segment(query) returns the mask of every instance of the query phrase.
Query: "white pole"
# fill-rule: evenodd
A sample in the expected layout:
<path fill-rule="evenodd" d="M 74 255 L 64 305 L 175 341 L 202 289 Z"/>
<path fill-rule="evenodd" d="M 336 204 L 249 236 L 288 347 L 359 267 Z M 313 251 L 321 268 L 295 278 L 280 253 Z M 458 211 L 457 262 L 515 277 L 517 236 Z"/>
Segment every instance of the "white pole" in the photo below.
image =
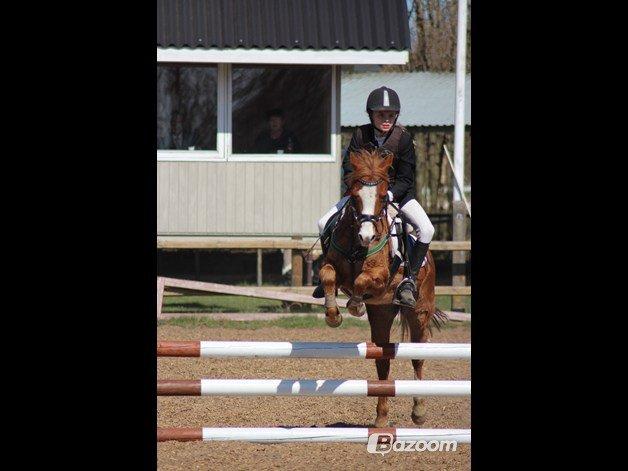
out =
<path fill-rule="evenodd" d="M 334 428 L 316 427 L 298 428 L 246 428 L 224 427 L 214 428 L 202 427 L 202 441 L 245 441 L 258 443 L 309 442 L 341 442 L 368 443 L 370 429 L 348 427 Z M 462 444 L 471 443 L 471 429 L 409 429 L 399 428 L 394 430 L 394 434 L 398 440 L 453 441 Z M 392 429 L 383 429 L 381 433 L 385 433 Z M 377 433 L 378 428 L 372 430 Z"/>
<path fill-rule="evenodd" d="M 459 192 L 461 196 L 466 208 L 469 215 L 471 218 L 471 208 L 468 202 L 464 193 L 464 187 L 459 181 L 455 172 L 455 168 L 453 163 L 447 146 L 443 143 L 443 148 L 445 152 L 448 162 L 453 173 L 453 178 L 455 185 Z"/>
<path fill-rule="evenodd" d="M 465 126 L 465 93 L 466 59 L 467 13 L 467 0 L 459 0 L 458 5 L 457 40 L 456 71 L 456 86 L 455 119 L 454 156 L 455 176 L 462 186 L 462 191 L 464 191 L 464 148 Z M 461 201 L 461 194 L 454 183 L 454 201 Z"/>
<path fill-rule="evenodd" d="M 324 380 L 256 379 L 200 379 L 200 396 L 221 396 L 228 395 L 251 396 L 361 396 L 376 395 L 369 392 L 371 385 L 377 384 L 366 380 L 344 380 L 340 379 Z M 389 383 L 390 391 L 385 395 L 396 396 L 471 396 L 471 381 L 431 380 L 396 380 Z"/>
<path fill-rule="evenodd" d="M 201 427 L 196 428 L 158 428 L 157 441 L 179 440 L 184 441 L 244 441 L 257 443 L 314 442 L 335 442 L 376 443 L 383 434 L 400 441 L 440 441 L 445 450 L 457 450 L 451 447 L 453 441 L 457 444 L 471 444 L 471 429 L 432 429 L 398 428 L 310 427 L 267 427 L 263 428 L 233 427 Z M 408 445 L 417 447 L 417 443 Z"/>
<path fill-rule="evenodd" d="M 200 341 L 200 356 L 212 358 L 228 357 L 271 358 L 376 358 L 381 356 L 368 352 L 376 345 L 365 342 L 359 343 L 309 342 L 256 342 L 234 341 Z M 399 343 L 390 345 L 393 347 L 393 357 L 399 359 L 471 359 L 471 345 L 467 343 Z"/>

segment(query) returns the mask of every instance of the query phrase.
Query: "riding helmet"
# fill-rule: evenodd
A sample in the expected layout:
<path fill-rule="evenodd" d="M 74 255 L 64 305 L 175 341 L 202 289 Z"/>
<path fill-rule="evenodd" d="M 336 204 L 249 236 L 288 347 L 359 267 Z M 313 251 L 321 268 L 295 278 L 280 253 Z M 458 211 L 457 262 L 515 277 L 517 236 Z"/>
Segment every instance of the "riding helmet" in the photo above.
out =
<path fill-rule="evenodd" d="M 384 86 L 372 91 L 367 98 L 366 110 L 369 115 L 372 111 L 383 110 L 387 110 L 400 112 L 400 102 L 398 94 L 394 90 Z"/>

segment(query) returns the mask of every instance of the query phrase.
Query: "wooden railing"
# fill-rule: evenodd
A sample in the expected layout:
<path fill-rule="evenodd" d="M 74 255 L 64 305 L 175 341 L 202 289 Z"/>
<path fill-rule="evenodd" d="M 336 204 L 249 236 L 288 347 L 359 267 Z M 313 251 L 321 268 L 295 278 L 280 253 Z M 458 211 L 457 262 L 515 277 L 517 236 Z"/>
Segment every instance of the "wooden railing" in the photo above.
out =
<path fill-rule="evenodd" d="M 157 248 L 164 249 L 275 249 L 309 250 L 315 242 L 314 249 L 320 250 L 320 243 L 314 238 L 310 237 L 297 239 L 297 238 L 242 237 L 214 237 L 192 236 L 159 236 L 157 239 Z M 471 241 L 433 241 L 430 245 L 430 250 L 437 251 L 452 251 L 456 250 L 471 251 Z"/>
<path fill-rule="evenodd" d="M 295 236 L 291 238 L 283 237 L 244 237 L 236 236 L 232 237 L 216 236 L 157 236 L 157 249 L 195 249 L 199 250 L 222 249 L 257 250 L 257 285 L 262 286 L 262 250 L 268 250 L 287 249 L 292 250 L 292 287 L 298 287 L 303 286 L 303 262 L 305 258 L 306 267 L 306 285 L 312 285 L 312 260 L 305 257 L 305 253 L 313 246 L 313 250 L 320 250 L 320 243 L 315 237 L 303 237 Z M 471 251 L 471 241 L 431 241 L 430 250 L 435 251 Z M 466 296 L 471 295 L 471 286 L 436 286 L 436 295 Z"/>

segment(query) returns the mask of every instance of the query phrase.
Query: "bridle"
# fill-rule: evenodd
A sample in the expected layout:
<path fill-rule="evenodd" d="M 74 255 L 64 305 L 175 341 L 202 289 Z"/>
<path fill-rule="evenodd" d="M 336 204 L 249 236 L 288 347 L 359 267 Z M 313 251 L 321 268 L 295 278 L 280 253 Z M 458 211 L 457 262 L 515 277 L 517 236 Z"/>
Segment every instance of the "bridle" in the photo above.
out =
<path fill-rule="evenodd" d="M 332 232 L 330 240 L 333 248 L 344 256 L 351 264 L 353 271 L 353 264 L 357 262 L 362 261 L 382 250 L 387 244 L 390 237 L 390 232 L 393 226 L 391 225 L 388 232 L 378 234 L 372 239 L 377 243 L 373 246 L 369 248 L 354 244 L 354 239 L 352 239 L 351 245 L 348 250 L 340 246 L 335 240 L 335 236 L 336 227 Z M 362 214 L 358 211 L 355 197 L 351 196 L 347 201 L 341 210 L 350 211 L 355 223 L 359 226 L 365 222 L 371 222 L 374 224 L 380 222 L 385 216 L 387 219 L 388 195 L 383 197 L 382 208 L 378 215 L 372 215 Z M 364 186 L 376 186 L 384 180 L 382 179 L 375 181 L 369 181 L 359 178 L 358 182 Z"/>
<path fill-rule="evenodd" d="M 382 203 L 382 208 L 378 215 L 374 215 L 362 214 L 358 212 L 354 197 L 352 195 L 351 199 L 353 210 L 353 214 L 354 218 L 360 225 L 365 222 L 371 222 L 374 224 L 380 222 L 383 217 L 387 216 L 387 194 L 383 199 Z M 358 179 L 357 181 L 364 186 L 371 187 L 379 185 L 383 180 L 381 178 L 375 181 L 369 181 L 362 179 Z M 383 234 L 378 234 L 373 240 L 380 240 L 382 235 Z"/>

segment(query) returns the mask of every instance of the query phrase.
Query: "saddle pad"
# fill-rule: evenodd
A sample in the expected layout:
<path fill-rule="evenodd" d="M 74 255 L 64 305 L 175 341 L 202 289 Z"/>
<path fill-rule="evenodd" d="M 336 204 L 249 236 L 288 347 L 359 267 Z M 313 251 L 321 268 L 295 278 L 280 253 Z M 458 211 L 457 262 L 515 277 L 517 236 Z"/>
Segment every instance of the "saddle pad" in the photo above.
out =
<path fill-rule="evenodd" d="M 391 254 L 391 257 L 394 258 L 396 250 L 395 245 L 397 244 L 393 244 L 393 241 L 396 241 L 396 233 L 391 234 L 391 237 L 389 245 L 389 246 Z M 390 214 L 387 215 L 389 225 L 393 225 L 393 221 L 392 218 Z M 425 266 L 425 265 L 427 261 L 427 255 L 423 260 L 421 267 Z M 399 265 L 404 267 L 405 263 L 406 262 L 401 261 L 403 262 Z M 411 240 L 415 240 L 413 239 L 411 238 Z"/>

